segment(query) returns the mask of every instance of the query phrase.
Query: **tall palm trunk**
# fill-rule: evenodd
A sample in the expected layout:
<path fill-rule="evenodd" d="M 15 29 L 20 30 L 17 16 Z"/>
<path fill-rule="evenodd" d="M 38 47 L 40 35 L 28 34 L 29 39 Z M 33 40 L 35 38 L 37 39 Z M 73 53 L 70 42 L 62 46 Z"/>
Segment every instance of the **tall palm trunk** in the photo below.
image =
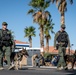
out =
<path fill-rule="evenodd" d="M 61 25 L 64 24 L 65 24 L 65 14 L 63 13 L 61 13 Z"/>
<path fill-rule="evenodd" d="M 39 47 L 44 48 L 44 30 L 43 25 L 40 25 L 40 44 L 41 46 Z"/>
<path fill-rule="evenodd" d="M 29 37 L 30 49 L 32 46 L 32 39 L 30 35 Z"/>
<path fill-rule="evenodd" d="M 47 36 L 46 38 L 46 51 L 48 54 L 49 50 L 49 40 Z"/>

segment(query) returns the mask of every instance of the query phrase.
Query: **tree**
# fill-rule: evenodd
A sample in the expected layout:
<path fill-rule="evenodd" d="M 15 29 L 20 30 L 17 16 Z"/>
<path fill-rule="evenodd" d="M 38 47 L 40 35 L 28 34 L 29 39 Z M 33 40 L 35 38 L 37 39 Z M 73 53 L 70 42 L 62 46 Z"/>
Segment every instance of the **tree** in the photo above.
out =
<path fill-rule="evenodd" d="M 57 6 L 59 11 L 61 15 L 61 25 L 64 24 L 65 24 L 65 13 L 67 10 L 67 2 L 70 1 L 71 5 L 73 2 L 73 0 L 48 0 L 52 2 L 52 3 L 56 2 L 56 6 Z"/>
<path fill-rule="evenodd" d="M 32 47 L 32 36 L 36 37 L 34 36 L 36 36 L 35 33 L 35 28 L 32 26 L 28 27 L 27 26 L 24 30 L 25 36 L 23 37 L 28 37 L 29 43 L 30 43 L 30 47 Z"/>
<path fill-rule="evenodd" d="M 73 4 L 73 0 L 48 0 L 52 2 L 52 3 L 56 2 L 56 6 L 57 6 L 59 11 L 61 15 L 61 25 L 64 24 L 65 24 L 65 13 L 67 10 L 67 2 L 70 1 L 70 4 Z M 70 54 L 70 49 L 69 52 Z"/>
<path fill-rule="evenodd" d="M 15 39 L 14 33 L 11 29 L 10 31 L 11 35 L 11 51 L 13 52 L 15 49 L 15 40 L 14 37 Z"/>
<path fill-rule="evenodd" d="M 41 48 L 44 48 L 44 25 L 46 25 L 46 21 L 50 18 L 50 13 L 47 11 L 44 10 L 49 7 L 50 3 L 46 0 L 31 0 L 29 4 L 29 6 L 32 6 L 32 10 L 31 8 L 28 12 L 29 15 L 31 13 L 33 17 L 33 22 L 37 23 L 39 25 L 40 33 L 40 40 Z"/>
<path fill-rule="evenodd" d="M 52 34 L 53 33 L 54 33 L 53 29 L 54 23 L 52 23 L 52 19 L 50 20 L 48 20 L 46 25 L 44 27 L 44 31 L 46 42 L 46 52 L 49 52 L 49 40 L 51 39 L 50 30 Z"/>
<path fill-rule="evenodd" d="M 12 35 L 12 39 L 16 38 L 15 37 L 14 33 L 11 29 L 10 32 Z"/>

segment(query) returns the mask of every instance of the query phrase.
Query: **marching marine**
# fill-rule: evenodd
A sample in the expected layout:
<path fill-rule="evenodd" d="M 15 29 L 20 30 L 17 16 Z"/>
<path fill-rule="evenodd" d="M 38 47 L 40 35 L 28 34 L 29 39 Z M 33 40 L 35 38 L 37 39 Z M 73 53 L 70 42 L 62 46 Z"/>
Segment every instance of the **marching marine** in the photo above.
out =
<path fill-rule="evenodd" d="M 65 28 L 66 28 L 64 24 L 62 25 L 61 26 L 61 30 L 60 30 L 55 34 L 54 41 L 54 49 L 58 50 L 59 59 L 57 67 L 58 70 L 61 70 L 61 66 L 63 66 L 63 70 L 64 68 L 66 71 L 67 68 L 64 57 L 66 53 L 66 50 L 67 46 L 69 51 L 70 49 L 70 42 L 69 37 L 66 31 L 65 32 Z"/>
<path fill-rule="evenodd" d="M 0 29 L 0 70 L 4 69 L 3 68 L 3 57 L 5 56 L 7 61 L 8 69 L 12 68 L 11 67 L 10 54 L 11 56 L 11 47 L 13 44 L 13 40 L 12 35 L 10 31 L 10 30 L 7 29 L 7 25 L 9 25 L 5 22 L 3 22 L 2 25 L 2 29 Z"/>

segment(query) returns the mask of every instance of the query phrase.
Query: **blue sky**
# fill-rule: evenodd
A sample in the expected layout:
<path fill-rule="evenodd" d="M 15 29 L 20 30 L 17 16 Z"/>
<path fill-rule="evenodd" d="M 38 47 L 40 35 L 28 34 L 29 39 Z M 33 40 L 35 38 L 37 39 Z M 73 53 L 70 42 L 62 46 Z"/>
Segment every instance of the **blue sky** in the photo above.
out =
<path fill-rule="evenodd" d="M 39 27 L 37 24 L 33 23 L 33 19 L 31 15 L 27 15 L 28 10 L 32 8 L 29 6 L 28 5 L 28 4 L 30 0 L 0 0 L 0 28 L 2 27 L 1 25 L 3 21 L 7 22 L 8 24 L 8 28 L 12 30 L 13 32 L 14 30 L 15 39 L 18 40 L 28 42 L 28 39 L 26 38 L 24 38 L 24 28 L 27 26 L 34 26 L 36 29 L 36 37 L 33 37 L 33 47 L 40 47 L 40 40 L 38 27 Z M 74 1 L 73 5 L 70 5 L 68 0 L 68 10 L 65 14 L 65 18 L 66 30 L 68 32 L 71 44 L 74 44 L 74 46 L 72 46 L 72 49 L 76 49 L 76 11 L 75 13 L 76 7 L 76 0 L 74 0 Z M 55 23 L 54 30 L 56 33 L 59 29 L 60 31 L 60 14 L 58 10 L 57 9 L 56 5 L 54 3 L 53 5 L 51 4 L 49 8 L 47 10 L 51 13 L 53 21 L 53 23 Z M 54 36 L 55 35 L 51 34 L 52 37 L 49 43 L 50 46 L 53 46 Z"/>

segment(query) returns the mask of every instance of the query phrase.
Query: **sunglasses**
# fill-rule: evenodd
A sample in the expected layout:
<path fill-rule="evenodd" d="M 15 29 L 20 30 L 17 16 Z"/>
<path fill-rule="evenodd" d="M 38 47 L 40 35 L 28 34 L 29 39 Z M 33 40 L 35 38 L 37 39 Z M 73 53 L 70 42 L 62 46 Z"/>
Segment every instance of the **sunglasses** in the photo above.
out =
<path fill-rule="evenodd" d="M 65 29 L 65 27 L 62 27 L 62 29 Z"/>

